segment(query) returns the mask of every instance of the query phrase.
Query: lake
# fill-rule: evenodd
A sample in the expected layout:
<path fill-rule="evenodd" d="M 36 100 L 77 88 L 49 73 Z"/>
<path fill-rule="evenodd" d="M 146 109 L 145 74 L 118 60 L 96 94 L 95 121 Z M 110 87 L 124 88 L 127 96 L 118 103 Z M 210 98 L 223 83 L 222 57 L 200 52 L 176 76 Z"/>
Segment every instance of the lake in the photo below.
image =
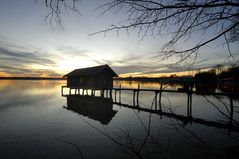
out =
<path fill-rule="evenodd" d="M 239 129 L 238 125 L 239 117 L 239 102 L 238 98 L 233 98 L 233 112 L 231 112 L 229 97 L 223 96 L 192 95 L 192 117 L 187 118 L 187 95 L 183 93 L 162 93 L 162 110 L 165 114 L 158 113 L 136 109 L 116 104 L 110 99 L 95 98 L 90 96 L 73 96 L 63 97 L 61 94 L 61 86 L 65 85 L 67 81 L 39 80 L 0 80 L 0 159 L 16 159 L 14 158 L 35 159 L 49 158 L 51 159 L 82 158 L 86 159 L 103 158 L 101 159 L 142 158 L 152 159 L 161 158 L 173 159 L 180 158 L 211 158 L 238 158 L 239 154 Z M 159 89 L 161 83 L 145 82 L 114 81 L 114 86 L 119 87 L 120 83 L 123 88 L 137 88 L 138 84 L 143 88 Z M 154 109 L 154 92 L 140 92 L 139 97 L 139 106 L 149 110 Z M 121 98 L 121 103 L 128 105 L 133 105 L 133 91 L 122 91 Z M 162 85 L 164 89 L 174 90 L 179 88 L 179 85 L 172 84 L 170 85 Z"/>

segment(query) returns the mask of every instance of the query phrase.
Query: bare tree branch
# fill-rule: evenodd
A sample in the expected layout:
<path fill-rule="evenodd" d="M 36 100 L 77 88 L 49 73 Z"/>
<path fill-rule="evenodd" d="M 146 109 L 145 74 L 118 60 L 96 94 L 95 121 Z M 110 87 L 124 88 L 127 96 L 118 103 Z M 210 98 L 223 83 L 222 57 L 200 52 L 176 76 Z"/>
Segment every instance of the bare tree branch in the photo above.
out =
<path fill-rule="evenodd" d="M 128 16 L 127 21 L 121 25 L 113 25 L 109 28 L 90 34 L 93 35 L 102 33 L 106 34 L 107 32 L 125 30 L 128 32 L 129 30 L 138 32 L 142 39 L 148 35 L 153 36 L 171 35 L 171 39 L 167 42 L 165 44 L 160 52 L 159 57 L 165 59 L 176 56 L 180 58 L 178 62 L 184 61 L 192 57 L 195 62 L 201 48 L 217 40 L 226 41 L 227 46 L 229 47 L 231 42 L 239 41 L 239 1 L 233 0 L 203 0 L 199 1 L 193 0 L 111 0 L 107 3 L 102 5 L 97 9 L 103 10 L 102 15 L 110 11 L 120 12 L 126 12 Z M 203 35 L 202 39 L 196 39 L 199 41 L 195 45 L 188 48 L 175 49 L 176 46 L 186 40 L 191 40 L 193 35 Z M 230 48 L 228 48 L 229 54 L 231 57 L 232 55 Z"/>
<path fill-rule="evenodd" d="M 67 14 L 68 14 L 69 10 L 70 12 L 80 14 L 79 10 L 76 6 L 76 2 L 79 0 L 35 0 L 36 3 L 40 2 L 46 6 L 47 9 L 48 7 L 48 12 L 46 16 L 45 17 L 45 21 L 46 21 L 53 26 L 57 26 L 62 25 L 62 15 Z"/>

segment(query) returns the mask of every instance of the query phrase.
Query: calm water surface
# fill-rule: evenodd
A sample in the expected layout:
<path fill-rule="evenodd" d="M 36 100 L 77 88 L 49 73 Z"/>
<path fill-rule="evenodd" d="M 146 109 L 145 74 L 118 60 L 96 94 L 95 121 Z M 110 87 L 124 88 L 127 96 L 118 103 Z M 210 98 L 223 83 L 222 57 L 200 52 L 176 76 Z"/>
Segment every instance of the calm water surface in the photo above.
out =
<path fill-rule="evenodd" d="M 168 158 L 238 158 L 239 152 L 239 141 L 238 120 L 239 122 L 238 98 L 234 98 L 233 103 L 234 107 L 232 116 L 230 109 L 230 100 L 226 97 L 221 97 L 193 95 L 192 100 L 192 117 L 202 119 L 202 122 L 195 122 L 191 120 L 184 120 L 170 116 L 156 114 L 120 106 L 107 99 L 98 99 L 87 96 L 69 97 L 61 97 L 61 86 L 65 85 L 65 81 L 0 80 L 0 159 L 17 158 L 32 159 L 53 158 L 51 159 L 82 158 L 88 159 L 101 158 Z M 169 93 L 163 93 L 162 100 L 162 110 L 170 114 L 176 113 L 177 115 L 187 116 L 187 95 L 183 94 Z M 140 93 L 139 98 L 140 107 L 154 109 L 154 93 Z M 122 91 L 122 103 L 132 105 L 132 92 Z M 138 82 L 117 81 L 113 84 L 117 87 L 122 83 L 122 87 L 137 88 Z M 159 89 L 160 83 L 141 83 L 141 88 L 150 88 Z M 180 86 L 174 85 L 165 85 L 163 89 L 176 89 Z M 235 125 L 231 130 L 227 124 Z"/>

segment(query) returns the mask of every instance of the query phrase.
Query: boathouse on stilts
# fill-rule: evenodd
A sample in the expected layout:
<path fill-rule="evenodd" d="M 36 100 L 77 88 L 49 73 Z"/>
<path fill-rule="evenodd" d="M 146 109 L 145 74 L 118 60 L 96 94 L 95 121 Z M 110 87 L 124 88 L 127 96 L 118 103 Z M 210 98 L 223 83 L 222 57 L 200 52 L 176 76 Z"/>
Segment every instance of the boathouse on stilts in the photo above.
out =
<path fill-rule="evenodd" d="M 113 87 L 113 77 L 118 77 L 118 75 L 107 65 L 102 65 L 98 66 L 79 69 L 76 69 L 62 77 L 67 78 L 67 86 L 65 86 L 69 88 L 69 94 L 73 93 L 70 91 L 74 90 L 75 92 L 72 94 L 80 94 L 95 95 L 95 91 L 100 91 L 101 96 L 104 96 L 104 91 L 108 92 L 106 94 L 111 96 Z"/>

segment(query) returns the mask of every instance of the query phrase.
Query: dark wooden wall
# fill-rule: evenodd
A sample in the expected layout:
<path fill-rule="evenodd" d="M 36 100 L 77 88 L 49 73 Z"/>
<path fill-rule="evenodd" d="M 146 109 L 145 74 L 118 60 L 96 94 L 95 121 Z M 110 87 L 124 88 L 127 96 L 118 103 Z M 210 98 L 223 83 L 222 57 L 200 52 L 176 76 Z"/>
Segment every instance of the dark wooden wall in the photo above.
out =
<path fill-rule="evenodd" d="M 100 74 L 98 76 L 96 80 L 98 81 L 98 87 L 103 88 L 113 88 L 113 77 L 111 73 L 107 71 L 105 71 Z"/>
<path fill-rule="evenodd" d="M 76 87 L 92 89 L 104 89 L 108 88 L 109 89 L 113 88 L 113 77 L 111 73 L 107 71 L 102 71 L 101 73 L 95 76 L 81 76 L 67 77 L 67 86 L 70 87 Z"/>

